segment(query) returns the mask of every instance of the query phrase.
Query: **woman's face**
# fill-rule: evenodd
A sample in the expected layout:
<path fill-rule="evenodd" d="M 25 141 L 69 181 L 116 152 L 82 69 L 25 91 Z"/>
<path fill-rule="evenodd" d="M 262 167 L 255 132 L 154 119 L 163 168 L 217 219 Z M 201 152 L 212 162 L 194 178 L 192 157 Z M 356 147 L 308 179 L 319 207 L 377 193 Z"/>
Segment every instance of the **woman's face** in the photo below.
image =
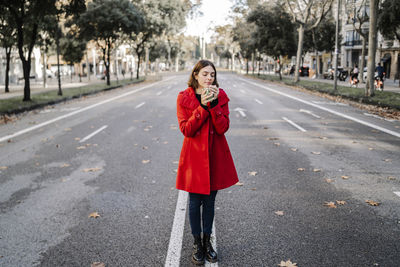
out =
<path fill-rule="evenodd" d="M 212 85 L 215 79 L 215 72 L 213 67 L 211 66 L 207 66 L 203 68 L 202 68 L 197 75 L 195 75 L 196 80 L 197 80 L 199 85 L 199 89 L 206 88 Z"/>

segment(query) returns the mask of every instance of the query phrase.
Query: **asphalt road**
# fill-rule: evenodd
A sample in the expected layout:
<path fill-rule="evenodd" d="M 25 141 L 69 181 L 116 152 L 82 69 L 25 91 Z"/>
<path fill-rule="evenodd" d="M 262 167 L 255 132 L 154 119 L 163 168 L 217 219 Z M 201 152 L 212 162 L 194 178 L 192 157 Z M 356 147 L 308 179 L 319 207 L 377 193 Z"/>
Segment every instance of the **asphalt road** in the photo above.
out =
<path fill-rule="evenodd" d="M 88 266 L 97 261 L 109 266 L 165 266 L 166 262 L 172 265 L 190 266 L 192 239 L 186 212 L 185 195 L 174 189 L 177 164 L 183 137 L 179 130 L 176 117 L 176 98 L 179 91 L 184 90 L 189 74 L 165 76 L 161 82 L 140 84 L 95 95 L 26 114 L 14 122 L 0 126 L 0 266 Z M 387 120 L 350 106 L 282 86 L 226 73 L 218 73 L 218 81 L 230 98 L 231 124 L 227 136 L 242 186 L 237 185 L 219 192 L 216 199 L 215 240 L 220 260 L 216 266 L 275 266 L 289 259 L 300 267 L 323 266 L 400 266 L 400 122 Z M 379 206 L 370 206 L 365 200 L 380 202 Z M 183 197 L 179 207 L 177 201 L 179 193 Z M 333 201 L 336 208 L 323 205 Z M 100 217 L 88 217 L 95 211 Z"/>

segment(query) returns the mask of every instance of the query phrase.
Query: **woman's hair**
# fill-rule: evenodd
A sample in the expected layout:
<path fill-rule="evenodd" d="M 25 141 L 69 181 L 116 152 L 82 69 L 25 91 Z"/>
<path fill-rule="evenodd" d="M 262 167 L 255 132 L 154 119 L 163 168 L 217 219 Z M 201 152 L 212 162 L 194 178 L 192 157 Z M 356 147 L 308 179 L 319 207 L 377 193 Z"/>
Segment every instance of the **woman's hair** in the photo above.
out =
<path fill-rule="evenodd" d="M 201 69 L 207 66 L 211 66 L 214 69 L 215 73 L 213 84 L 219 87 L 219 85 L 217 81 L 217 73 L 216 69 L 214 65 L 211 61 L 205 60 L 201 60 L 197 62 L 193 69 L 188 82 L 188 86 L 193 88 L 194 89 L 198 88 L 199 85 L 197 80 L 195 79 L 195 75 L 198 75 Z"/>

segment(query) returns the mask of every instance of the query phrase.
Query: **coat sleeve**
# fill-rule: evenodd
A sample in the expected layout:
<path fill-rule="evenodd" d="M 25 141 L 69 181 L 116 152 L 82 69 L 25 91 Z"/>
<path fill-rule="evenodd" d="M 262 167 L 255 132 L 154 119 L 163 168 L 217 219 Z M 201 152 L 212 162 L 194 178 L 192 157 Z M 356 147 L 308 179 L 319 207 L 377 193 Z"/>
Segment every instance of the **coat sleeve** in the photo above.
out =
<path fill-rule="evenodd" d="M 177 105 L 177 116 L 180 130 L 186 138 L 187 137 L 193 137 L 196 133 L 201 127 L 204 122 L 208 117 L 209 116 L 209 112 L 199 105 L 196 109 L 193 110 L 191 114 L 188 114 L 187 109 L 180 104 L 180 100 L 178 96 Z"/>
<path fill-rule="evenodd" d="M 222 135 L 223 134 L 229 129 L 229 122 L 230 124 L 229 115 L 229 110 L 228 103 L 226 100 L 226 102 L 222 104 L 218 104 L 218 105 L 214 107 L 209 109 L 214 127 L 217 133 Z"/>

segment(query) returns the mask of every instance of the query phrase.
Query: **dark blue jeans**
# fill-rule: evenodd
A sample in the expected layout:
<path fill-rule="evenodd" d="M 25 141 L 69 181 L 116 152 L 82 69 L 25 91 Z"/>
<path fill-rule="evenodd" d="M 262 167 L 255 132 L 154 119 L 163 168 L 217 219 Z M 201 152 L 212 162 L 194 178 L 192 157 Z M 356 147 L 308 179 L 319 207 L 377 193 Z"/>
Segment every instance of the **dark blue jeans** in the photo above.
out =
<path fill-rule="evenodd" d="M 203 233 L 211 235 L 214 216 L 215 198 L 218 191 L 211 191 L 210 195 L 199 194 L 193 193 L 189 193 L 189 220 L 193 235 L 200 235 L 202 231 L 201 230 L 201 220 L 203 227 Z M 202 221 L 200 214 L 201 214 L 200 209 L 202 205 Z"/>

